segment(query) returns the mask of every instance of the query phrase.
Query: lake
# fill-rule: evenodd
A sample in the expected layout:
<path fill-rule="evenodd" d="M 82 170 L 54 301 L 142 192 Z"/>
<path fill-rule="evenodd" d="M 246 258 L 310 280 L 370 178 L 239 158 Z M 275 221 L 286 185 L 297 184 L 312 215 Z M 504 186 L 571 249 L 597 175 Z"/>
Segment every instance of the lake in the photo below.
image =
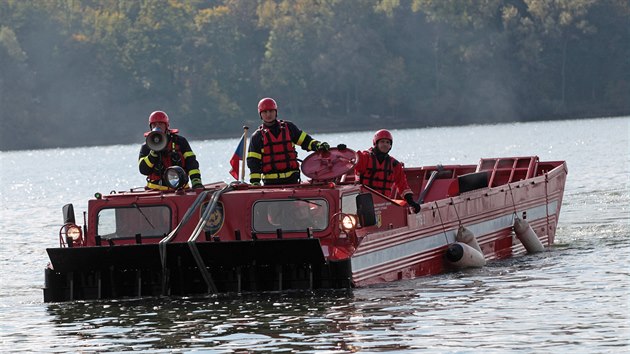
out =
<path fill-rule="evenodd" d="M 2 242 L 0 246 L 0 350 L 4 352 L 120 352 L 124 351 L 237 353 L 254 352 L 315 353 L 385 352 L 522 353 L 618 353 L 630 351 L 630 117 L 394 130 L 393 156 L 410 166 L 477 163 L 480 158 L 537 155 L 543 160 L 566 160 L 569 171 L 555 245 L 543 253 L 488 263 L 487 267 L 342 292 L 327 292 L 249 295 L 238 297 L 156 298 L 60 303 L 43 303 L 44 268 L 49 260 L 44 249 L 57 246 L 63 205 L 72 202 L 79 220 L 95 192 L 107 193 L 144 185 L 144 177 L 138 173 L 137 160 L 143 132 L 139 132 L 138 144 L 95 147 L 0 152 L 0 187 Z M 190 141 L 200 162 L 203 182 L 231 181 L 229 161 L 242 132 L 235 132 L 233 139 Z M 370 147 L 373 132 L 312 134 L 334 146 L 340 142 L 355 150 Z M 308 155 L 300 151 L 300 159 Z"/>

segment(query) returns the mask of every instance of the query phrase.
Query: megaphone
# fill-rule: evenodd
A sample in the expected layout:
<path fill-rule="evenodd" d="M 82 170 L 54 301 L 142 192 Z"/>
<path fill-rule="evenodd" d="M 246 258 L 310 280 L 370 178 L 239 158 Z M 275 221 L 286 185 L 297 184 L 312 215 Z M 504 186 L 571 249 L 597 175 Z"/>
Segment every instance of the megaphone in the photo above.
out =
<path fill-rule="evenodd" d="M 157 151 L 161 151 L 167 147 L 168 141 L 166 134 L 158 128 L 154 128 L 146 137 L 146 145 L 152 150 Z"/>

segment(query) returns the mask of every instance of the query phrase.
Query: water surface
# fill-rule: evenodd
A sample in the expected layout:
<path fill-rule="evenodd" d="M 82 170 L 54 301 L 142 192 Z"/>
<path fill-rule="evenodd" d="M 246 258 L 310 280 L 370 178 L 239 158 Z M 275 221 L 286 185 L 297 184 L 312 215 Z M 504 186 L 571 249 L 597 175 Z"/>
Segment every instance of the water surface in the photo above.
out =
<path fill-rule="evenodd" d="M 95 192 L 105 193 L 144 185 L 144 179 L 137 171 L 138 145 L 0 152 L 0 225 L 3 231 L 0 247 L 0 349 L 4 352 L 81 352 L 110 351 L 180 352 L 201 351 L 216 353 L 270 352 L 333 353 L 364 352 L 538 353 L 561 352 L 586 353 L 621 353 L 630 351 L 630 212 L 630 117 L 422 129 L 394 130 L 393 156 L 410 166 L 477 163 L 481 157 L 522 156 L 538 155 L 542 160 L 567 160 L 569 172 L 555 245 L 545 253 L 492 262 L 484 268 L 398 282 L 350 291 L 252 295 L 237 297 L 153 298 L 43 304 L 44 268 L 48 260 L 44 248 L 57 246 L 62 219 L 61 206 L 73 202 L 78 220 Z M 199 159 L 204 182 L 231 181 L 228 162 L 241 134 L 235 131 L 234 139 L 195 141 L 191 144 Z M 371 141 L 371 132 L 317 135 L 333 145 L 344 143 L 354 149 L 367 149 Z"/>

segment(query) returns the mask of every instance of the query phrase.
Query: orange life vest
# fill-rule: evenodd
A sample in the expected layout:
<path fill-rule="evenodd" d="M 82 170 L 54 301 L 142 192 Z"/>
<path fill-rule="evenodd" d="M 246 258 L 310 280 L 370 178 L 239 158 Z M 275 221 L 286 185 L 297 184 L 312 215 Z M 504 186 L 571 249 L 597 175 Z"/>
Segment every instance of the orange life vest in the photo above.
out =
<path fill-rule="evenodd" d="M 394 178 L 393 169 L 399 162 L 391 156 L 387 155 L 381 164 L 375 155 L 371 152 L 367 168 L 360 176 L 360 180 L 361 184 L 364 184 L 389 197 L 394 183 Z"/>
<path fill-rule="evenodd" d="M 274 136 L 269 129 L 261 125 L 260 129 L 262 134 L 263 142 L 262 169 L 262 173 L 281 172 L 300 169 L 297 159 L 297 154 L 290 136 L 290 132 L 285 122 L 281 120 L 279 120 L 280 130 L 278 136 Z"/>

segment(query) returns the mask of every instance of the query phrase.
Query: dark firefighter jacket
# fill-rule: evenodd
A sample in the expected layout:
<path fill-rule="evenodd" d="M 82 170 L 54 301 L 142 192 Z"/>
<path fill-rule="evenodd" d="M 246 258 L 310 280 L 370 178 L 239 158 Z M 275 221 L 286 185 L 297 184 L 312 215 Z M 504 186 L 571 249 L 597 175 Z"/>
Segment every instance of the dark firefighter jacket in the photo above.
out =
<path fill-rule="evenodd" d="M 159 152 L 152 151 L 146 144 L 142 145 L 139 155 L 139 172 L 147 177 L 147 189 L 165 190 L 169 189 L 162 180 L 163 173 L 168 167 L 176 165 L 182 167 L 188 173 L 189 179 L 193 185 L 201 184 L 201 178 L 198 161 L 187 140 L 183 137 L 169 131 L 168 135 L 169 141 L 166 148 Z"/>
<path fill-rule="evenodd" d="M 262 180 L 267 182 L 290 179 L 300 173 L 295 145 L 299 145 L 303 150 L 310 151 L 314 151 L 317 147 L 320 141 L 315 140 L 309 135 L 301 130 L 294 124 L 290 121 L 276 120 L 273 125 L 269 126 L 262 125 L 256 130 L 252 136 L 247 156 L 247 164 L 250 171 L 250 183 L 258 183 Z"/>

